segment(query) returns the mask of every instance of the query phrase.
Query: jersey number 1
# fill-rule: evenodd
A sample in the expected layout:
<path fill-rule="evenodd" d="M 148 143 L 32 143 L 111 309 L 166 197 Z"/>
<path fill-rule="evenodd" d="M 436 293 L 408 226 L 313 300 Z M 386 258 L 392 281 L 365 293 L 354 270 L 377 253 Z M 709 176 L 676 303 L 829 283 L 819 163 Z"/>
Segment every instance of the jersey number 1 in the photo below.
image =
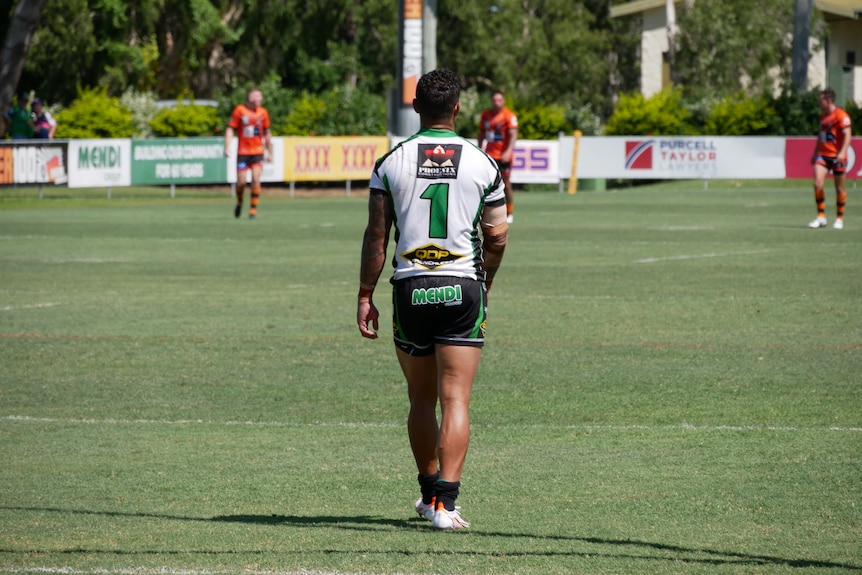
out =
<path fill-rule="evenodd" d="M 438 183 L 429 185 L 421 195 L 420 197 L 430 201 L 429 238 L 445 239 L 447 235 L 448 199 L 449 185 Z"/>

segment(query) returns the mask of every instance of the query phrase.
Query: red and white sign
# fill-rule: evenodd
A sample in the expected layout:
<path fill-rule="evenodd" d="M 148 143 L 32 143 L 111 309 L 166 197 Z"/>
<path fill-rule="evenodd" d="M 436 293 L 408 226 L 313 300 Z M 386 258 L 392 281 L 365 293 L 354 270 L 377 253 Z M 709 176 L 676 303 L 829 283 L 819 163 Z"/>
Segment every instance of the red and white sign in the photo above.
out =
<path fill-rule="evenodd" d="M 813 169 L 811 160 L 816 142 L 815 136 L 806 138 L 786 138 L 785 165 L 786 179 L 800 178 L 804 179 L 813 178 Z M 862 179 L 862 140 L 852 139 L 848 154 L 848 163 L 845 175 L 847 179 Z"/>

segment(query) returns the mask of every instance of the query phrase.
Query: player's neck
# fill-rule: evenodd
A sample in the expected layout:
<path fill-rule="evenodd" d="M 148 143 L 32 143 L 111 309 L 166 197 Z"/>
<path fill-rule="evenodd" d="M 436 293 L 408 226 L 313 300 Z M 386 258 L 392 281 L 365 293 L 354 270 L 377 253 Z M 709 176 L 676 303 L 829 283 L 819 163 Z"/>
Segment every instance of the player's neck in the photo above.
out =
<path fill-rule="evenodd" d="M 423 129 L 430 129 L 443 130 L 454 131 L 454 122 L 424 122 L 419 125 Z"/>

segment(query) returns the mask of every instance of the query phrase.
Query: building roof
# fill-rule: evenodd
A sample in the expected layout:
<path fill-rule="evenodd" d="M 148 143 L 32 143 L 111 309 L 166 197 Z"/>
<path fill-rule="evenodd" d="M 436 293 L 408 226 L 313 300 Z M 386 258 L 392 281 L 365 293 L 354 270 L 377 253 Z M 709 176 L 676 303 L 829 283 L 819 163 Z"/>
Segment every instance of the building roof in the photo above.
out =
<path fill-rule="evenodd" d="M 666 5 L 666 0 L 634 0 L 626 3 L 610 7 L 610 17 L 620 17 L 643 12 L 651 9 L 662 8 Z M 681 2 L 683 0 L 673 0 L 677 3 Z"/>
<path fill-rule="evenodd" d="M 822 12 L 851 19 L 857 19 L 862 17 L 862 0 L 815 0 L 815 6 Z M 665 6 L 666 0 L 634 0 L 621 4 L 610 7 L 610 17 L 618 17 L 641 13 L 648 10 L 661 8 Z M 678 3 L 683 0 L 673 0 Z"/>
<path fill-rule="evenodd" d="M 862 17 L 862 0 L 815 0 L 815 6 L 822 12 L 829 14 L 836 15 L 851 19 L 857 19 Z"/>

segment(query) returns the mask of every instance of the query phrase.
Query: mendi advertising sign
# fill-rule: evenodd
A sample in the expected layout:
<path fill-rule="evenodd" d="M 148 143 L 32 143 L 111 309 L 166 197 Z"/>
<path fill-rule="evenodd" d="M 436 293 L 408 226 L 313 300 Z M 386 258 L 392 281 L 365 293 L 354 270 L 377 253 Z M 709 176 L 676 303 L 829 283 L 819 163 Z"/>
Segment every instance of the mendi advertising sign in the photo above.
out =
<path fill-rule="evenodd" d="M 131 140 L 125 139 L 99 139 L 97 140 L 70 140 L 68 144 L 69 174 L 68 186 L 72 188 L 89 187 L 98 187 L 131 186 Z"/>

